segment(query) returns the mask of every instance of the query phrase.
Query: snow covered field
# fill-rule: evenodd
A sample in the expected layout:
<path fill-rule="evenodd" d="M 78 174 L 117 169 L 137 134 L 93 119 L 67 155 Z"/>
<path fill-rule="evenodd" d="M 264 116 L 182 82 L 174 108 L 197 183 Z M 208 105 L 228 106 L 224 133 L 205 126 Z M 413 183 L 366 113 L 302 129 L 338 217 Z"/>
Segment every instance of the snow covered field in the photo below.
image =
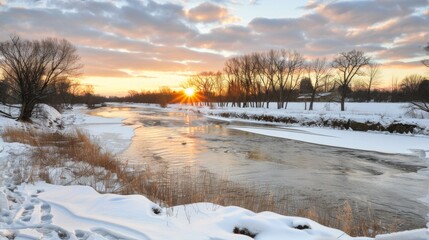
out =
<path fill-rule="evenodd" d="M 233 233 L 234 231 L 256 234 L 255 239 L 301 239 L 305 240 L 340 239 L 373 239 L 371 238 L 352 238 L 340 231 L 322 226 L 308 219 L 284 216 L 269 212 L 256 213 L 237 207 L 225 207 L 207 203 L 199 203 L 169 208 L 161 208 L 143 196 L 125 196 L 110 194 L 99 194 L 91 188 L 83 186 L 56 186 L 40 182 L 16 186 L 10 182 L 11 173 L 8 168 L 14 156 L 18 156 L 28 150 L 28 146 L 16 143 L 7 143 L 0 140 L 0 210 L 0 240 L 13 239 L 77 239 L 81 240 L 130 239 L 252 239 L 247 236 Z M 239 130 L 333 146 L 397 153 L 415 153 L 415 148 L 424 159 L 429 149 L 429 139 L 425 136 L 416 136 L 380 133 L 359 133 L 321 128 L 281 127 L 275 129 L 262 127 L 246 127 Z M 82 127 L 97 139 L 103 147 L 118 153 L 128 147 L 133 133 L 133 126 L 124 126 L 120 118 L 104 118 L 85 115 L 82 109 L 78 108 L 63 115 L 67 130 L 72 127 Z M 378 119 L 393 118 L 408 122 L 417 122 L 421 125 L 429 125 L 428 120 L 411 117 L 405 117 L 400 106 L 385 105 L 382 112 L 371 106 L 363 113 L 363 106 L 358 105 L 354 109 L 350 103 L 347 113 L 332 112 L 326 109 L 326 114 L 338 116 L 342 114 L 363 119 Z M 378 236 L 374 239 L 429 240 L 429 233 L 426 228 L 412 231 Z M 48 123 L 58 117 L 55 111 L 47 110 L 47 124 L 39 124 L 39 128 L 46 128 L 53 125 Z M 20 123 L 0 118 L 0 130 L 6 126 L 24 127 Z M 268 111 L 272 114 L 279 114 L 285 110 L 241 109 L 222 109 L 226 111 Z M 307 117 L 321 113 L 306 113 L 298 109 L 297 103 L 297 110 L 287 114 L 302 114 Z M 198 109 L 206 114 L 212 111 L 222 111 L 221 109 Z M 171 106 L 175 108 L 183 108 L 183 106 Z"/>

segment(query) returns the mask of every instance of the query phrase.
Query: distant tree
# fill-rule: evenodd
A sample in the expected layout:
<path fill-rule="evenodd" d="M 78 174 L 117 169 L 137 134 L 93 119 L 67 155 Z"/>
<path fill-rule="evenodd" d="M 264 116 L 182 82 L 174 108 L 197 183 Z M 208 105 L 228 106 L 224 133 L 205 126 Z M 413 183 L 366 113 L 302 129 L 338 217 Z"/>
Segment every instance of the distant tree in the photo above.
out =
<path fill-rule="evenodd" d="M 319 89 L 323 87 L 327 88 L 327 86 L 330 82 L 329 80 L 331 77 L 331 69 L 325 58 L 321 59 L 322 58 L 318 58 L 314 60 L 307 64 L 306 69 L 308 78 L 312 80 L 312 87 L 310 103 L 309 110 L 313 110 L 313 105 L 316 94 Z"/>
<path fill-rule="evenodd" d="M 418 109 L 427 112 L 429 112 L 429 80 L 424 80 L 423 76 L 413 75 L 408 78 L 409 79 L 404 79 L 403 84 L 401 84 L 401 88 L 404 88 L 405 91 L 408 91 L 409 94 L 413 94 L 417 95 L 417 99 L 414 98 L 411 102 L 411 108 L 414 109 Z M 421 62 L 427 67 L 429 67 L 429 59 L 426 59 Z M 429 55 L 429 42 L 424 49 Z M 416 89 L 416 85 L 418 84 L 417 91 Z"/>
<path fill-rule="evenodd" d="M 30 121 L 35 105 L 41 102 L 53 93 L 56 84 L 77 75 L 82 66 L 79 64 L 80 58 L 75 47 L 71 43 L 64 39 L 46 38 L 47 39 L 29 41 L 21 39 L 19 36 L 13 35 L 8 41 L 0 42 L 0 70 L 6 83 L 10 89 L 12 98 L 20 104 L 20 113 L 17 120 L 24 121 Z"/>
<path fill-rule="evenodd" d="M 240 83 L 241 81 L 241 72 L 240 68 L 241 68 L 239 59 L 238 57 L 234 57 L 229 59 L 225 62 L 224 71 L 227 83 L 227 94 L 231 102 L 233 107 L 235 106 L 240 107 L 242 106 L 242 88 Z"/>
<path fill-rule="evenodd" d="M 303 94 L 304 99 L 305 107 L 304 109 L 307 110 L 307 98 L 309 93 L 310 95 L 313 91 L 314 90 L 311 79 L 307 77 L 305 77 L 301 79 L 299 89 L 299 94 Z"/>
<path fill-rule="evenodd" d="M 127 101 L 134 102 L 138 102 L 140 94 L 137 91 L 133 90 L 129 90 L 127 95 L 126 97 Z"/>
<path fill-rule="evenodd" d="M 263 99 L 266 105 L 266 108 L 269 108 L 270 101 L 273 99 L 276 92 L 276 80 L 275 78 L 276 74 L 276 70 L 275 65 L 277 54 L 273 49 L 268 52 L 255 55 L 255 60 L 259 69 L 258 72 L 261 75 L 260 78 L 261 87 L 264 94 Z"/>
<path fill-rule="evenodd" d="M 314 88 L 312 84 L 311 78 L 305 77 L 300 82 L 299 92 L 303 94 L 305 94 L 312 93 L 312 92 Z"/>
<path fill-rule="evenodd" d="M 94 89 L 93 85 L 85 85 L 83 91 L 82 90 L 82 95 L 83 95 L 85 100 L 84 101 L 88 108 L 93 108 L 95 104 L 94 93 Z"/>
<path fill-rule="evenodd" d="M 429 80 L 424 80 L 419 84 L 418 93 L 418 94 L 421 100 L 427 102 L 429 102 Z"/>
<path fill-rule="evenodd" d="M 277 82 L 278 94 L 278 109 L 283 108 L 287 108 L 288 103 L 291 99 L 292 95 L 299 86 L 300 80 L 305 71 L 304 57 L 299 53 L 295 51 L 280 50 L 275 66 L 276 66 Z"/>
<path fill-rule="evenodd" d="M 218 102 L 218 105 L 222 107 L 223 107 L 225 103 L 223 101 L 223 96 L 225 93 L 225 81 L 224 77 L 220 71 L 217 71 L 214 77 L 214 88 Z"/>
<path fill-rule="evenodd" d="M 377 86 L 380 82 L 379 75 L 380 64 L 376 63 L 369 63 L 368 66 L 366 76 L 367 74 L 367 78 L 365 78 L 363 82 L 367 92 L 367 98 L 366 100 L 368 103 L 371 99 L 371 94 L 372 88 Z"/>
<path fill-rule="evenodd" d="M 185 85 L 193 88 L 201 95 L 207 106 L 212 100 L 213 94 L 214 92 L 216 79 L 219 73 L 211 72 L 200 72 L 189 77 L 184 84 Z"/>
<path fill-rule="evenodd" d="M 403 96 L 404 100 L 413 101 L 419 100 L 420 98 L 418 93 L 420 84 L 425 78 L 422 76 L 415 74 L 408 76 L 404 78 L 400 84 L 400 89 L 401 93 Z"/>
<path fill-rule="evenodd" d="M 172 101 L 171 97 L 173 92 L 170 87 L 166 86 L 160 86 L 158 92 L 159 90 L 159 96 L 158 94 L 159 102 L 160 106 L 164 108 L 167 107 L 168 103 L 170 103 Z"/>
<path fill-rule="evenodd" d="M 79 93 L 80 88 L 80 84 L 77 80 L 69 79 L 66 79 L 56 82 L 56 84 L 52 84 L 49 91 L 52 92 L 43 102 L 56 108 L 60 110 L 64 108 L 71 108 L 74 103 L 75 99 Z"/>
<path fill-rule="evenodd" d="M 418 90 L 418 95 L 420 100 L 419 102 L 413 101 L 415 102 L 411 102 L 415 107 L 423 111 L 428 112 L 429 112 L 429 80 L 422 80 L 419 85 Z M 421 62 L 427 67 L 429 67 L 429 59 L 426 59 Z M 424 49 L 429 55 L 429 42 Z"/>
<path fill-rule="evenodd" d="M 417 109 L 429 113 L 429 80 L 424 80 L 420 82 L 417 92 L 418 98 L 418 100 L 411 101 L 411 108 L 413 109 Z"/>
<path fill-rule="evenodd" d="M 338 81 L 341 98 L 340 100 L 341 102 L 341 111 L 345 111 L 345 100 L 347 96 L 348 90 L 350 87 L 351 83 L 355 76 L 361 76 L 365 74 L 362 70 L 363 67 L 369 64 L 370 60 L 370 57 L 367 57 L 362 51 L 352 50 L 352 51 L 340 53 L 333 61 L 332 66 L 333 68 L 337 69 L 339 77 Z"/>
<path fill-rule="evenodd" d="M 429 67 L 429 59 L 424 59 L 426 60 L 422 60 L 422 63 L 427 67 Z M 424 49 L 427 53 L 428 55 L 429 53 L 429 41 L 426 47 L 424 47 Z"/>

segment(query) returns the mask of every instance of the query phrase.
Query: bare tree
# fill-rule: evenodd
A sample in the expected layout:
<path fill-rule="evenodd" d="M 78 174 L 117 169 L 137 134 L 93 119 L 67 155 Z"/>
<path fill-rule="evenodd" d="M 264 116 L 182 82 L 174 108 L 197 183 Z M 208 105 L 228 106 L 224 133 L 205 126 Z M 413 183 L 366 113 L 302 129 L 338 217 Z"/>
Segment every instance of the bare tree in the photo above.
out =
<path fill-rule="evenodd" d="M 233 57 L 235 58 L 228 59 L 225 63 L 224 71 L 228 85 L 228 95 L 230 98 L 232 102 L 232 107 L 236 106 L 241 107 L 241 95 L 242 89 L 241 91 L 240 76 L 240 63 L 238 57 Z"/>
<path fill-rule="evenodd" d="M 197 74 L 196 74 L 189 77 L 187 81 L 187 85 L 192 87 L 196 89 L 196 91 L 202 95 L 207 106 L 212 100 L 212 96 L 214 91 L 215 85 L 215 80 L 217 76 L 217 73 L 213 72 L 202 72 Z"/>
<path fill-rule="evenodd" d="M 254 70 L 256 81 L 256 86 L 258 99 L 259 103 L 259 107 L 263 107 L 266 101 L 267 97 L 268 90 L 267 83 L 268 81 L 264 73 L 265 64 L 265 60 L 264 56 L 260 53 L 253 53 L 252 56 L 252 61 L 254 65 Z"/>
<path fill-rule="evenodd" d="M 333 68 L 337 69 L 339 77 L 338 82 L 340 88 L 341 100 L 341 111 L 345 111 L 345 100 L 347 96 L 348 90 L 350 89 L 350 85 L 355 76 L 361 76 L 365 73 L 361 71 L 362 67 L 368 65 L 370 61 L 370 57 L 367 57 L 362 51 L 352 50 L 352 51 L 340 53 L 333 61 L 332 66 Z"/>
<path fill-rule="evenodd" d="M 310 101 L 309 110 L 313 110 L 313 106 L 314 100 L 317 92 L 321 88 L 328 83 L 331 76 L 331 69 L 328 63 L 325 58 L 317 58 L 312 61 L 306 65 L 307 74 L 309 79 L 311 79 L 313 88 L 311 92 L 311 97 Z"/>
<path fill-rule="evenodd" d="M 94 108 L 95 104 L 94 97 L 94 86 L 90 84 L 86 85 L 85 84 L 83 91 L 82 89 L 82 94 L 85 100 L 84 101 L 88 108 Z"/>
<path fill-rule="evenodd" d="M 301 54 L 295 51 L 285 51 L 281 50 L 281 58 L 286 60 L 286 73 L 285 77 L 286 89 L 283 101 L 285 102 L 284 108 L 286 109 L 294 91 L 298 88 L 302 76 L 305 72 L 305 63 L 304 65 L 305 60 Z"/>
<path fill-rule="evenodd" d="M 411 105 L 416 109 L 423 110 L 421 111 L 429 112 L 429 80 L 422 80 L 419 85 L 417 91 L 419 97 L 419 101 L 411 101 Z M 423 64 L 427 67 L 429 67 L 429 59 L 427 59 L 422 61 Z M 429 55 L 429 42 L 428 44 L 424 49 Z"/>
<path fill-rule="evenodd" d="M 215 73 L 214 78 L 214 89 L 217 96 L 218 104 L 218 106 L 223 107 L 225 103 L 223 101 L 223 97 L 225 89 L 225 80 L 221 72 L 219 71 Z"/>
<path fill-rule="evenodd" d="M 304 59 L 301 54 L 295 51 L 280 50 L 276 55 L 275 62 L 275 68 L 278 94 L 277 97 L 278 98 L 277 105 L 278 109 L 283 108 L 287 108 L 287 104 L 289 101 L 292 93 L 298 88 L 300 79 L 304 69 Z"/>
<path fill-rule="evenodd" d="M 274 64 L 275 68 L 276 88 L 278 92 L 277 97 L 277 108 L 280 109 L 284 107 L 284 101 L 285 97 L 284 97 L 286 89 L 286 59 L 286 50 L 282 50 L 284 51 L 274 51 L 275 55 Z"/>
<path fill-rule="evenodd" d="M 266 93 L 265 100 L 267 109 L 268 107 L 269 109 L 269 104 L 273 97 L 276 93 L 276 78 L 275 80 L 276 73 L 276 69 L 275 64 L 277 55 L 276 51 L 272 50 L 271 50 L 264 55 L 262 55 L 262 66 L 263 73 L 265 76 L 266 81 L 262 83 L 265 89 Z"/>
<path fill-rule="evenodd" d="M 420 82 L 417 93 L 418 95 L 418 100 L 413 101 L 409 102 L 411 103 L 411 109 L 415 109 L 423 111 L 429 113 L 429 80 L 424 80 Z"/>
<path fill-rule="evenodd" d="M 63 80 L 77 75 L 82 67 L 79 63 L 80 58 L 74 46 L 65 39 L 59 39 L 49 38 L 38 41 L 38 40 L 31 41 L 22 39 L 18 36 L 11 36 L 10 40 L 0 43 L 0 67 L 3 77 L 11 89 L 12 97 L 21 104 L 18 120 L 23 121 L 30 121 L 35 105 L 40 102 L 52 93 L 52 86 Z"/>
<path fill-rule="evenodd" d="M 239 77 L 240 83 L 242 87 L 243 101 L 243 107 L 250 107 L 249 104 L 253 92 L 253 81 L 254 65 L 251 56 L 247 55 L 244 55 L 239 57 L 240 74 Z"/>
<path fill-rule="evenodd" d="M 368 66 L 366 76 L 367 74 L 367 78 L 364 79 L 363 83 L 366 89 L 367 93 L 367 101 L 368 103 L 371 99 L 371 91 L 373 87 L 377 86 L 380 82 L 379 75 L 380 71 L 380 64 L 376 63 L 369 63 Z"/>
<path fill-rule="evenodd" d="M 421 83 L 421 82 L 426 79 L 420 75 L 415 74 L 407 76 L 401 81 L 400 87 L 401 93 L 404 95 L 405 99 L 408 99 L 412 101 L 418 101 L 419 99 L 419 87 Z"/>

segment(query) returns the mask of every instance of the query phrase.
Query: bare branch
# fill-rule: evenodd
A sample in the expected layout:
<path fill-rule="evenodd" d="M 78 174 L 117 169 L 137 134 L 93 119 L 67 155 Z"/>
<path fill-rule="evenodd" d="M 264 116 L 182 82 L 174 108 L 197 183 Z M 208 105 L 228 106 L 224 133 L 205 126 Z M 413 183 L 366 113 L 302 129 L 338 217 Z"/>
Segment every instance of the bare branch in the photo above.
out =
<path fill-rule="evenodd" d="M 65 39 L 60 39 L 49 38 L 38 41 L 33 41 L 23 40 L 18 36 L 12 35 L 8 41 L 0 42 L 0 68 L 4 79 L 6 79 L 13 96 L 17 100 L 21 103 L 21 112 L 18 120 L 29 121 L 35 105 L 52 94 L 57 84 L 62 81 L 67 81 L 67 79 L 78 75 L 82 65 L 79 63 L 80 59 L 75 47 Z"/>
<path fill-rule="evenodd" d="M 351 83 L 355 76 L 361 76 L 365 74 L 361 69 L 370 63 L 370 57 L 367 57 L 362 51 L 352 50 L 353 51 L 340 53 L 338 57 L 333 60 L 332 67 L 337 69 L 337 71 L 340 77 L 338 80 L 338 83 L 341 89 L 341 110 L 344 111 L 344 104 L 347 93 Z"/>

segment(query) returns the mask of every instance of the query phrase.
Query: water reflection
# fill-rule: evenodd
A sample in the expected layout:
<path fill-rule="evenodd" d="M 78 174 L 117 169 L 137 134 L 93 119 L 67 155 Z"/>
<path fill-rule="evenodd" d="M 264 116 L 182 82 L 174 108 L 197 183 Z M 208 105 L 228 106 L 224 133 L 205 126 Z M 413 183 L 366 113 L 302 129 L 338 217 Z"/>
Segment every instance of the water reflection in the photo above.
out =
<path fill-rule="evenodd" d="M 145 108 L 106 108 L 96 111 L 97 115 L 108 117 L 126 117 L 125 124 L 138 125 L 131 145 L 120 157 L 125 161 L 139 165 L 145 164 L 155 168 L 163 169 L 204 168 L 221 176 L 226 176 L 235 181 L 241 181 L 288 188 L 300 193 L 302 199 L 315 196 L 328 203 L 327 208 L 335 208 L 345 200 L 364 206 L 369 204 L 380 218 L 390 220 L 397 216 L 404 222 L 403 229 L 425 227 L 425 218 L 428 208 L 418 200 L 427 194 L 429 177 L 418 170 L 423 168 L 424 162 L 414 156 L 395 155 L 336 148 L 258 135 L 230 129 L 226 124 L 209 120 L 202 116 L 193 112 L 173 112 L 155 108 L 143 107 Z"/>

